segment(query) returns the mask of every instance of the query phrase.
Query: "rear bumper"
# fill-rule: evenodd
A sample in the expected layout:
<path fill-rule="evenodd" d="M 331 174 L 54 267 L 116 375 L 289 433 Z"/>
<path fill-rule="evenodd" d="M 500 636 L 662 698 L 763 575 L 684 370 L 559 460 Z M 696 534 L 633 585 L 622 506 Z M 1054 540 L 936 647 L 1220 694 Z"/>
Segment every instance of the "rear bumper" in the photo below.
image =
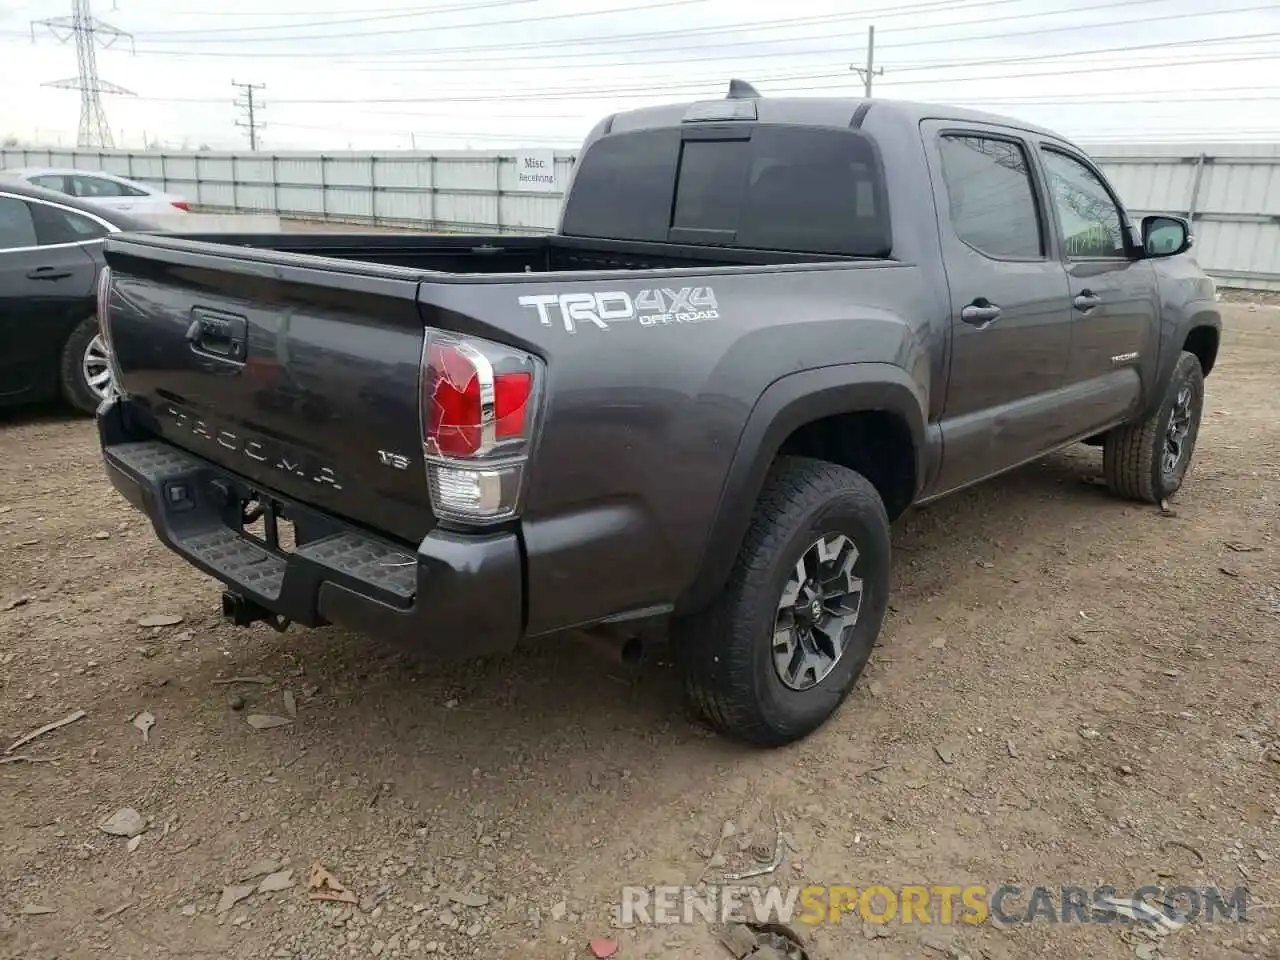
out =
<path fill-rule="evenodd" d="M 519 542 L 512 532 L 468 536 L 435 529 L 413 550 L 373 536 L 333 516 L 249 485 L 243 479 L 164 441 L 130 439 L 118 400 L 99 408 L 98 423 L 107 476 L 118 491 L 149 518 L 160 541 L 190 563 L 223 583 L 232 593 L 288 620 L 307 626 L 333 624 L 442 655 L 475 656 L 510 651 L 523 633 L 523 572 Z M 255 495 L 293 524 L 297 545 L 290 553 L 244 534 L 240 520 L 243 502 Z"/>

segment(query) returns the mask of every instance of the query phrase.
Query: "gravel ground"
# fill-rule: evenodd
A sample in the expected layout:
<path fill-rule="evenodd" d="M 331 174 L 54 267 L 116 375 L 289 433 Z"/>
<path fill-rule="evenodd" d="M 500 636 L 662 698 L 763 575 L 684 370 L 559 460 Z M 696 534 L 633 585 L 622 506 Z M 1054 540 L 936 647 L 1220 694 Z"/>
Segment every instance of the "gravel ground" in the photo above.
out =
<path fill-rule="evenodd" d="M 86 715 L 3 756 L 0 778 L 0 956 L 19 958 L 587 957 L 591 937 L 616 937 L 619 958 L 728 958 L 706 924 L 617 928 L 615 910 L 623 884 L 688 884 L 769 856 L 776 845 L 774 815 L 788 841 L 775 883 L 1109 885 L 1126 892 L 1146 883 L 1249 888 L 1250 923 L 1194 923 L 1156 941 L 1127 924 L 872 925 L 855 918 L 803 932 L 810 958 L 1278 957 L 1280 884 L 1280 665 L 1280 422 L 1280 309 L 1233 304 L 1193 471 L 1171 514 L 1111 499 L 1094 483 L 1099 451 L 1078 447 L 904 517 L 895 533 L 895 596 L 881 646 L 858 689 L 836 719 L 806 742 L 771 753 L 749 750 L 712 736 L 685 715 L 672 670 L 662 661 L 625 673 L 572 642 L 547 644 L 488 662 L 435 663 L 341 630 L 234 630 L 219 623 L 217 586 L 164 550 L 104 480 L 91 423 L 54 411 L 6 413 L 0 423 L 0 726 L 5 742 L 80 710 Z M 315 863 L 326 868 L 357 902 L 313 903 L 306 890 Z M 284 717 L 288 724 L 255 730 L 248 716 Z"/>

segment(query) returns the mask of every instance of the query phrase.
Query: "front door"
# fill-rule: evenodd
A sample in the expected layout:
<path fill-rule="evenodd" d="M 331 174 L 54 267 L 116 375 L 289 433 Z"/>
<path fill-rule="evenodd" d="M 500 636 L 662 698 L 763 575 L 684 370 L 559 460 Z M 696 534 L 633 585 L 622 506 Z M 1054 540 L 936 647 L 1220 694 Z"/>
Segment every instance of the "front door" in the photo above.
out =
<path fill-rule="evenodd" d="M 930 122 L 923 129 L 931 166 L 951 303 L 951 351 L 947 392 L 941 424 L 944 451 L 941 471 L 931 493 L 943 493 L 1029 459 L 1062 442 L 1051 395 L 1062 386 L 1067 368 L 1071 318 L 1066 273 L 1050 242 L 1049 224 L 1030 157 L 1031 146 L 1015 131 L 981 125 Z"/>
<path fill-rule="evenodd" d="M 1159 295 L 1154 267 L 1132 243 L 1122 209 L 1102 174 L 1085 158 L 1064 144 L 1044 141 L 1039 150 L 1071 292 L 1073 321 L 1066 381 L 1080 400 L 1072 405 L 1075 433 L 1107 428 L 1131 415 L 1141 400 L 1143 382 L 1153 380 L 1157 366 Z"/>

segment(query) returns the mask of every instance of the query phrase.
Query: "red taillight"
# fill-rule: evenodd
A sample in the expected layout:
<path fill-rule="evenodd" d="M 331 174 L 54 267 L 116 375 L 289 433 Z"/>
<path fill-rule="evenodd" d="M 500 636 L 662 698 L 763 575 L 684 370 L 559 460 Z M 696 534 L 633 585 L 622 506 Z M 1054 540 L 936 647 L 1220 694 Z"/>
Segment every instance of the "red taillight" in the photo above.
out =
<path fill-rule="evenodd" d="M 496 372 L 482 353 L 465 344 L 432 341 L 427 348 L 427 372 L 433 385 L 426 408 L 426 440 L 439 456 L 474 457 L 498 442 L 523 437 L 526 421 L 526 408 L 531 397 L 533 378 L 529 371 Z"/>
<path fill-rule="evenodd" d="M 178 209 L 185 211 L 190 211 L 190 204 L 185 201 L 175 201 L 171 204 Z"/>
<path fill-rule="evenodd" d="M 422 385 L 423 444 L 433 501 L 438 514 L 455 520 L 493 520 L 514 515 L 536 418 L 539 363 L 531 355 L 493 342 L 428 330 L 423 354 Z"/>

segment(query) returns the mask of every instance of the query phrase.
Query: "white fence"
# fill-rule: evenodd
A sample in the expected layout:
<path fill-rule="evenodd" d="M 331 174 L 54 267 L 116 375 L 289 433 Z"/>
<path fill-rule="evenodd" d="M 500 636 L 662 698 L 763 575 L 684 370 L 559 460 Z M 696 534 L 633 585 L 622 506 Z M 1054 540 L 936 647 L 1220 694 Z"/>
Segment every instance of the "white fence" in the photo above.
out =
<path fill-rule="evenodd" d="M 541 151 L 519 156 L 493 152 L 417 153 L 174 153 L 10 148 L 0 150 L 0 168 L 43 167 L 98 169 L 165 188 L 204 210 L 265 213 L 291 218 L 415 227 L 439 231 L 535 233 L 554 230 L 564 186 L 574 157 Z M 519 168 L 525 156 L 544 157 L 555 170 L 555 183 L 536 189 L 522 188 Z"/>
<path fill-rule="evenodd" d="M 573 155 L 534 151 L 554 167 L 555 183 L 527 190 L 518 172 L 526 156 L 494 152 L 418 153 L 207 153 L 101 152 L 47 149 L 0 149 L 0 167 L 47 166 L 99 169 L 162 186 L 206 210 L 271 213 L 282 217 L 412 227 L 437 231 L 535 233 L 552 231 L 557 223 L 562 189 L 572 168 Z M 1196 257 L 1223 285 L 1280 289 L 1280 145 L 1107 145 L 1092 150 L 1134 214 L 1161 212 L 1192 216 L 1197 237 Z"/>
<path fill-rule="evenodd" d="M 1229 144 L 1190 146 L 1166 145 L 1109 145 L 1092 150 L 1133 215 L 1163 212 L 1191 217 L 1196 238 L 1194 253 L 1202 266 L 1224 286 L 1280 290 L 1280 144 Z"/>

